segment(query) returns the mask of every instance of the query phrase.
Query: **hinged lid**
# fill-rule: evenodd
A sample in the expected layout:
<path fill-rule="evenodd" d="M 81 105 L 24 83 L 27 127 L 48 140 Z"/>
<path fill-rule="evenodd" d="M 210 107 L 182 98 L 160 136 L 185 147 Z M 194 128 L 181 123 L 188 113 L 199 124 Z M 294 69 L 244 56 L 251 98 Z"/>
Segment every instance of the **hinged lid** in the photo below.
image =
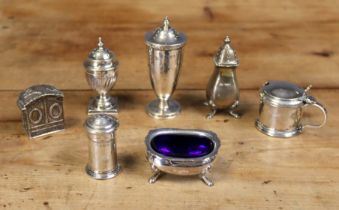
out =
<path fill-rule="evenodd" d="M 114 117 L 110 115 L 100 114 L 95 114 L 97 115 L 92 115 L 88 117 L 85 123 L 85 126 L 88 132 L 94 134 L 106 133 L 110 133 L 115 131 L 119 125 L 118 120 Z"/>
<path fill-rule="evenodd" d="M 163 26 L 158 28 L 153 32 L 147 32 L 145 35 L 145 43 L 149 46 L 154 48 L 166 50 L 167 49 L 174 49 L 178 48 L 183 47 L 186 42 L 187 39 L 184 33 L 178 32 L 173 28 L 170 26 L 170 22 L 166 16 L 163 22 Z"/>
<path fill-rule="evenodd" d="M 90 71 L 104 71 L 113 70 L 117 68 L 118 64 L 118 62 L 113 52 L 107 48 L 104 47 L 104 44 L 101 38 L 102 37 L 99 37 L 98 42 L 98 47 L 92 50 L 89 54 L 87 59 L 84 63 L 85 68 Z"/>
<path fill-rule="evenodd" d="M 40 98 L 47 96 L 57 96 L 64 97 L 64 95 L 61 91 L 57 89 L 53 86 L 49 85 L 37 85 L 27 88 L 25 91 L 21 92 L 17 101 L 17 104 L 20 109 L 23 110 L 32 102 L 35 101 Z"/>
<path fill-rule="evenodd" d="M 219 50 L 215 56 L 214 57 L 214 61 L 216 66 L 221 67 L 227 67 L 231 68 L 232 67 L 236 67 L 239 65 L 239 61 L 236 54 L 235 50 L 230 46 L 231 41 L 230 39 L 227 35 L 224 41 L 224 45 L 223 46 L 219 48 Z"/>
<path fill-rule="evenodd" d="M 265 83 L 263 87 L 261 89 L 261 96 L 265 99 L 266 99 L 275 104 L 280 105 L 298 105 L 304 102 L 304 101 L 306 97 L 306 91 L 295 84 L 285 81 L 279 81 L 273 80 Z"/>

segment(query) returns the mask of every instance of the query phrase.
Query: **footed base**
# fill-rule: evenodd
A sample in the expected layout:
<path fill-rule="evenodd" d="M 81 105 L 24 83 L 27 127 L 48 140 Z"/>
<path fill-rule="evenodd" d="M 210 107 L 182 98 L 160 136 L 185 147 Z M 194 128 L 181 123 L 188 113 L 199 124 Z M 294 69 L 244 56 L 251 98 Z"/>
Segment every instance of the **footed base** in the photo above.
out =
<path fill-rule="evenodd" d="M 117 114 L 118 112 L 118 101 L 116 97 L 109 97 L 106 105 L 104 106 L 98 106 L 98 102 L 99 96 L 95 97 L 91 97 L 89 102 L 88 109 L 88 114 L 101 114 L 99 113 L 106 114 Z"/>
<path fill-rule="evenodd" d="M 168 100 L 168 108 L 166 109 L 161 109 L 160 106 L 160 100 L 155 100 L 151 102 L 150 102 L 146 108 L 146 111 L 148 114 L 150 116 L 157 119 L 166 119 L 173 118 L 178 115 L 181 111 L 181 107 L 180 107 L 179 103 L 173 100 Z"/>
<path fill-rule="evenodd" d="M 292 137 L 297 135 L 301 133 L 302 132 L 302 128 L 295 128 L 297 129 L 283 131 L 274 129 L 273 128 L 269 128 L 264 125 L 257 119 L 255 123 L 256 128 L 263 133 L 267 135 L 272 137 L 285 138 Z"/>
<path fill-rule="evenodd" d="M 88 166 L 86 166 L 86 170 L 85 168 L 87 174 L 95 179 L 102 180 L 109 179 L 113 178 L 117 176 L 121 170 L 121 168 L 119 164 L 118 164 L 116 168 L 114 170 L 105 172 L 103 173 L 96 172 L 91 170 Z"/>

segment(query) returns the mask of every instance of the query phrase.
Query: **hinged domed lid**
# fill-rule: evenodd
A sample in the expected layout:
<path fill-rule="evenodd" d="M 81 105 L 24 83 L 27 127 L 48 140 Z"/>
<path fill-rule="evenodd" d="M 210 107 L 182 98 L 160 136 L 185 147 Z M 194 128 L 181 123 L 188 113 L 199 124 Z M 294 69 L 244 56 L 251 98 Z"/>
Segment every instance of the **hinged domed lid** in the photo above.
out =
<path fill-rule="evenodd" d="M 46 96 L 51 96 L 64 97 L 64 94 L 59 90 L 53 86 L 49 85 L 35 85 L 26 89 L 25 91 L 21 92 L 17 101 L 17 103 L 18 107 L 22 110 L 26 109 L 26 106 L 39 99 Z"/>
<path fill-rule="evenodd" d="M 178 48 L 183 47 L 186 42 L 186 37 L 184 33 L 178 32 L 173 28 L 170 26 L 170 22 L 166 16 L 163 22 L 163 26 L 158 28 L 153 32 L 147 32 L 145 35 L 145 41 L 148 46 L 159 49 L 174 49 Z"/>
<path fill-rule="evenodd" d="M 94 134 L 106 133 L 110 133 L 115 131 L 119 125 L 118 120 L 114 117 L 110 115 L 100 114 L 96 114 L 88 117 L 85 123 L 85 127 L 86 127 L 88 132 Z"/>
<path fill-rule="evenodd" d="M 310 87 L 305 90 L 301 88 L 295 84 L 285 81 L 282 81 L 273 80 L 266 82 L 261 89 L 261 97 L 269 101 L 273 104 L 280 105 L 298 105 L 303 103 L 305 98 L 306 98 L 306 94 Z"/>
<path fill-rule="evenodd" d="M 113 70 L 117 68 L 118 64 L 118 62 L 113 52 L 107 48 L 104 47 L 104 43 L 102 41 L 101 37 L 99 37 L 98 42 L 98 47 L 92 50 L 89 54 L 87 59 L 84 63 L 85 68 L 90 71 L 102 71 Z"/>
<path fill-rule="evenodd" d="M 214 57 L 214 61 L 216 66 L 221 67 L 236 67 L 239 65 L 239 61 L 236 54 L 235 50 L 230 46 L 231 41 L 230 39 L 227 35 L 224 41 L 224 45 L 222 46 Z"/>

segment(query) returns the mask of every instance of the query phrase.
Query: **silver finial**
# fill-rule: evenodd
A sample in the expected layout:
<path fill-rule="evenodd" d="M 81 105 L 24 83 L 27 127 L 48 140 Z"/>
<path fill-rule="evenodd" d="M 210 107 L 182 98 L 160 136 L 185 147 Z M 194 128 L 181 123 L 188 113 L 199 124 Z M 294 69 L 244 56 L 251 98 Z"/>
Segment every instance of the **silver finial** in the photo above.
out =
<path fill-rule="evenodd" d="M 226 36 L 226 38 L 224 40 L 225 43 L 227 44 L 231 43 L 230 37 L 228 36 Z"/>
<path fill-rule="evenodd" d="M 167 15 L 164 19 L 163 24 L 165 32 L 166 31 L 169 29 L 170 23 L 168 19 L 168 17 Z"/>
<path fill-rule="evenodd" d="M 98 46 L 99 48 L 103 48 L 104 44 L 102 41 L 102 39 L 100 36 L 98 39 Z"/>

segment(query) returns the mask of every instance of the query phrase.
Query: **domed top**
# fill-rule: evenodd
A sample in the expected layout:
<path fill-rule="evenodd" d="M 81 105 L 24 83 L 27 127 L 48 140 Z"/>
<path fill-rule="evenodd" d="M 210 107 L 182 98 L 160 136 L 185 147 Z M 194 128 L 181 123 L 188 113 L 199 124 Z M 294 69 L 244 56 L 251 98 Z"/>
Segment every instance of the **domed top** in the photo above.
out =
<path fill-rule="evenodd" d="M 239 61 L 236 54 L 235 50 L 230 46 L 231 41 L 229 37 L 230 36 L 226 36 L 223 46 L 221 47 L 217 53 L 214 58 L 215 65 L 221 67 L 236 67 L 239 65 Z"/>
<path fill-rule="evenodd" d="M 163 49 L 174 49 L 182 47 L 186 42 L 186 37 L 184 33 L 177 32 L 175 29 L 170 26 L 170 22 L 166 16 L 163 22 L 163 26 L 158 28 L 153 32 L 147 32 L 145 35 L 145 41 L 147 45 L 154 48 Z"/>
<path fill-rule="evenodd" d="M 85 68 L 92 71 L 102 71 L 116 69 L 118 62 L 113 52 L 107 48 L 104 47 L 104 44 L 101 38 L 102 37 L 99 37 L 98 42 L 98 47 L 92 50 L 89 54 L 87 59 L 84 64 Z"/>
<path fill-rule="evenodd" d="M 119 125 L 118 120 L 112 116 L 103 114 L 95 114 L 97 115 L 92 115 L 88 117 L 85 123 L 85 127 L 86 127 L 88 132 L 93 134 L 104 133 L 110 133 L 114 131 Z"/>
<path fill-rule="evenodd" d="M 19 107 L 21 110 L 25 110 L 28 105 L 37 100 L 40 98 L 47 96 L 51 96 L 64 97 L 64 94 L 59 90 L 53 86 L 44 84 L 42 85 L 35 85 L 28 88 L 22 92 L 21 92 L 17 101 L 18 108 Z"/>

